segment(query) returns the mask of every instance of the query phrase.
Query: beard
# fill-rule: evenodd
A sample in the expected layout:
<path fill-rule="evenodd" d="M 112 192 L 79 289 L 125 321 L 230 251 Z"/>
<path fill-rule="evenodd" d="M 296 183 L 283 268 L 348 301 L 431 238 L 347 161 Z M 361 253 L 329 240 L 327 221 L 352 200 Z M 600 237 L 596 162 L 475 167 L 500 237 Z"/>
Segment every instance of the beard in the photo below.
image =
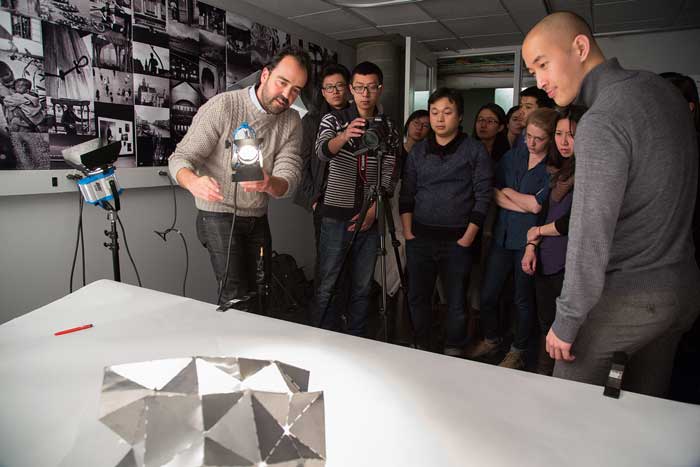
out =
<path fill-rule="evenodd" d="M 261 105 L 268 113 L 276 115 L 281 113 L 288 109 L 291 105 L 287 98 L 282 95 L 270 95 L 266 87 L 263 87 L 262 94 Z"/>

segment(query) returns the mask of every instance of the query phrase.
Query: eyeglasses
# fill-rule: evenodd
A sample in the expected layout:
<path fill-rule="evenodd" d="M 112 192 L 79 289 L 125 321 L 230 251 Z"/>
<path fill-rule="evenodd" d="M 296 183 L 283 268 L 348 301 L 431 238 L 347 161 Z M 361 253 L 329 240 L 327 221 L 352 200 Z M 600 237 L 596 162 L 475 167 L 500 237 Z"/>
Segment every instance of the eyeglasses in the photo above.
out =
<path fill-rule="evenodd" d="M 323 86 L 322 85 L 322 90 L 328 93 L 330 93 L 334 91 L 334 90 L 340 93 L 344 91 L 346 84 L 344 83 L 336 83 L 335 85 L 331 84 Z"/>
<path fill-rule="evenodd" d="M 413 120 L 411 123 L 411 125 L 415 126 L 418 128 L 430 128 L 430 124 L 428 123 L 421 123 L 421 122 L 417 120 Z"/>
<path fill-rule="evenodd" d="M 351 87 L 355 93 L 359 94 L 363 94 L 366 90 L 369 94 L 373 94 L 377 92 L 383 86 L 380 84 L 370 84 L 368 85 L 361 85 L 357 86 L 355 85 L 351 85 Z"/>
<path fill-rule="evenodd" d="M 492 119 L 478 118 L 476 122 L 479 124 L 495 125 L 499 123 L 499 121 L 494 119 Z"/>

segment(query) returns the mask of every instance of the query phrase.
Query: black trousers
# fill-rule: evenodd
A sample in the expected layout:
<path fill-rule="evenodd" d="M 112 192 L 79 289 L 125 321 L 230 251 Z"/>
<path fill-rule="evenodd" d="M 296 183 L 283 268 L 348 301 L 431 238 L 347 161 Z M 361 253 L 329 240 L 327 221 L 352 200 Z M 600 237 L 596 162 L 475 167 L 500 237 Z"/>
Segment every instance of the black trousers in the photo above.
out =
<path fill-rule="evenodd" d="M 259 217 L 249 217 L 237 216 L 231 241 L 227 281 L 223 286 L 220 303 L 224 303 L 234 298 L 239 298 L 256 290 L 256 273 L 261 247 L 264 251 L 264 262 L 265 282 L 269 284 L 270 266 L 270 260 L 272 251 L 270 231 L 267 216 Z M 203 211 L 199 210 L 196 222 L 197 235 L 201 243 L 209 251 L 211 263 L 218 283 L 222 282 L 226 273 L 227 255 L 233 214 Z"/>

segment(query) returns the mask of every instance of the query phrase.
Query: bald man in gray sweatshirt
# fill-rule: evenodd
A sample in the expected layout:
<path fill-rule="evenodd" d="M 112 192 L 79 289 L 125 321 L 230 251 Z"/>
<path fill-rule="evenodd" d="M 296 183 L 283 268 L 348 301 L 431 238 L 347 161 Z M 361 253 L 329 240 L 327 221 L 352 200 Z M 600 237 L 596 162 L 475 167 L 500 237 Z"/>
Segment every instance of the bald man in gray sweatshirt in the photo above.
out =
<path fill-rule="evenodd" d="M 530 31 L 523 45 L 523 58 L 542 89 L 560 106 L 576 103 L 590 108 L 576 129 L 576 188 L 574 192 L 563 290 L 557 301 L 556 319 L 547 336 L 547 350 L 556 361 L 554 376 L 601 385 L 605 384 L 613 353 L 621 350 L 632 357 L 625 377 L 625 388 L 658 397 L 666 393 L 676 346 L 683 332 L 690 327 L 700 309 L 700 273 L 693 259 L 694 248 L 691 232 L 698 168 L 696 135 L 684 99 L 661 78 L 649 72 L 624 70 L 616 59 L 606 60 L 592 36 L 589 26 L 575 14 L 561 12 L 547 16 Z"/>

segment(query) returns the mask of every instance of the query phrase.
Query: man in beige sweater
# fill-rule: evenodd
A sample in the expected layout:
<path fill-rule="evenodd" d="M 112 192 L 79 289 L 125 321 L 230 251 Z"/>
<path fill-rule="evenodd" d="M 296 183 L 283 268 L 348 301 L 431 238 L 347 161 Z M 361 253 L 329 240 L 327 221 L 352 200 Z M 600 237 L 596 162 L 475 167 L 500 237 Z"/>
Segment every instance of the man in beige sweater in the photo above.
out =
<path fill-rule="evenodd" d="M 212 265 L 220 288 L 219 304 L 243 296 L 255 289 L 256 266 L 262 246 L 265 252 L 265 272 L 268 277 L 271 239 L 267 215 L 267 206 L 270 196 L 275 198 L 288 197 L 294 193 L 301 177 L 302 160 L 300 156 L 301 124 L 298 112 L 289 109 L 306 84 L 309 67 L 308 54 L 297 47 L 285 47 L 263 68 L 258 86 L 217 94 L 200 108 L 186 134 L 169 159 L 170 172 L 180 185 L 192 193 L 199 211 L 196 223 L 198 237 L 210 254 Z M 260 181 L 233 183 L 230 145 L 235 131 L 242 122 L 247 122 L 263 142 L 261 147 L 264 179 Z"/>

